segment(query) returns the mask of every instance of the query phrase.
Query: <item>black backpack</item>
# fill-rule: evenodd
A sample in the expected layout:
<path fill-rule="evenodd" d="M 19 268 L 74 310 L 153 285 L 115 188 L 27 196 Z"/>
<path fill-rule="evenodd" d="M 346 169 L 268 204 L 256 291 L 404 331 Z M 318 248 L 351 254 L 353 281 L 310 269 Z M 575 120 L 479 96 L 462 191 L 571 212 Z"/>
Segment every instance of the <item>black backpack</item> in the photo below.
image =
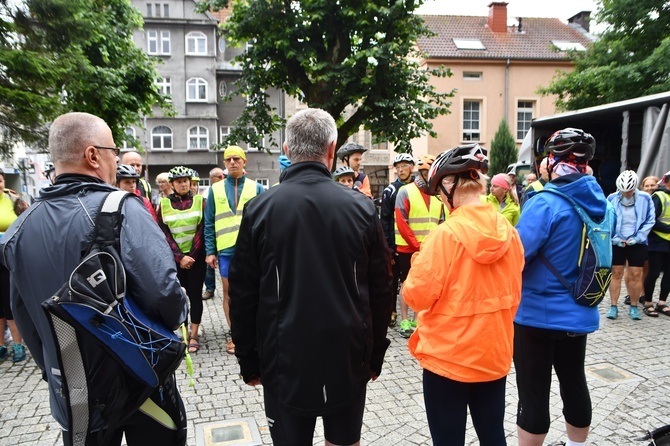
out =
<path fill-rule="evenodd" d="M 74 444 L 85 444 L 88 433 L 93 429 L 105 428 L 108 434 L 112 434 L 122 422 L 135 412 L 155 390 L 162 386 L 180 364 L 185 355 L 186 345 L 168 328 L 146 316 L 135 303 L 133 296 L 126 295 L 125 272 L 118 252 L 122 215 L 122 203 L 131 195 L 122 191 L 115 191 L 108 194 L 102 204 L 96 220 L 92 244 L 68 280 L 55 295 L 42 303 L 58 349 L 58 358 L 69 415 L 68 431 L 72 433 Z M 105 444 L 110 438 L 98 438 L 96 444 Z"/>

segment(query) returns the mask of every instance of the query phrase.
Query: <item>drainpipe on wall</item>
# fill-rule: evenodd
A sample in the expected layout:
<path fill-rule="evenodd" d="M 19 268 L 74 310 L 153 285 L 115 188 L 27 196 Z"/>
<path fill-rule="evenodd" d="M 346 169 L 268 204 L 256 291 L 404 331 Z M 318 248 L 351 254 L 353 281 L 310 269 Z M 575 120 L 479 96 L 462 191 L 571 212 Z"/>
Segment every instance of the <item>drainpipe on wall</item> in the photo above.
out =
<path fill-rule="evenodd" d="M 509 112 L 508 114 L 509 108 L 509 73 L 510 59 L 508 58 L 506 62 L 505 75 L 505 81 L 504 104 L 505 109 L 504 116 L 509 126 L 509 118 L 508 120 Z"/>

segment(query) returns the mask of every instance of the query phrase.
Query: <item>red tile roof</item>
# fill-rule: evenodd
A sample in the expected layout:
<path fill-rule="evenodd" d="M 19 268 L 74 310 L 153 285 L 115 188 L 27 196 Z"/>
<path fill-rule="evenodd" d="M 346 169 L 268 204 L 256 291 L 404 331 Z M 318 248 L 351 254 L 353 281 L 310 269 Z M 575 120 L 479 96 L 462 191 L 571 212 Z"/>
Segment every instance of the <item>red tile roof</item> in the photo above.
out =
<path fill-rule="evenodd" d="M 418 43 L 421 50 L 428 53 L 430 58 L 467 59 L 489 59 L 562 60 L 568 59 L 568 53 L 555 50 L 551 41 L 563 41 L 580 43 L 586 48 L 592 41 L 578 30 L 566 24 L 555 18 L 522 18 L 522 33 L 517 32 L 515 28 L 510 27 L 507 33 L 494 33 L 487 26 L 488 17 L 433 15 L 423 15 L 427 27 L 437 35 L 433 37 L 424 37 L 419 39 Z M 482 50 L 458 50 L 452 39 L 473 39 L 480 40 L 486 49 Z"/>

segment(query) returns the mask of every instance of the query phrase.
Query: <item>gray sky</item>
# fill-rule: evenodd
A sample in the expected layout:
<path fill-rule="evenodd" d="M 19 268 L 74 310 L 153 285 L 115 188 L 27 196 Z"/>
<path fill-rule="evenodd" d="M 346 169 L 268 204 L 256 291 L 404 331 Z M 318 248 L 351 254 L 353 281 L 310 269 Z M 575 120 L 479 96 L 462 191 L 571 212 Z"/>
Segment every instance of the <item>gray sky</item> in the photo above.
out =
<path fill-rule="evenodd" d="M 593 15 L 596 11 L 596 0 L 507 0 L 508 17 L 554 17 L 566 22 L 568 18 L 584 10 L 591 10 Z M 476 16 L 488 16 L 488 6 L 492 0 L 428 0 L 417 10 L 421 14 L 465 15 Z"/>

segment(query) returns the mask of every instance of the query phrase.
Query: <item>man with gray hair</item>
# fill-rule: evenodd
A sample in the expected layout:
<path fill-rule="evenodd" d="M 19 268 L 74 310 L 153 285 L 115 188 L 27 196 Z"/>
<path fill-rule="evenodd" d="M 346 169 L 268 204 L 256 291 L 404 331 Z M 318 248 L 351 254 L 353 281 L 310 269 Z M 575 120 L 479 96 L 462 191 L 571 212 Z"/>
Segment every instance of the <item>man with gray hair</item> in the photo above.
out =
<path fill-rule="evenodd" d="M 240 227 L 237 248 L 230 266 L 230 312 L 233 338 L 243 380 L 250 385 L 263 384 L 265 409 L 274 445 L 311 445 L 317 416 L 323 418 L 326 444 L 351 445 L 359 443 L 363 416 L 367 381 L 378 378 L 389 342 L 386 333 L 392 306 L 390 256 L 373 203 L 365 195 L 339 185 L 332 180 L 329 169 L 335 154 L 337 131 L 333 118 L 321 109 L 306 109 L 298 112 L 288 121 L 283 149 L 293 164 L 281 173 L 280 184 L 247 203 Z"/>
<path fill-rule="evenodd" d="M 102 203 L 115 188 L 119 149 L 115 146 L 111 130 L 101 118 L 87 113 L 68 113 L 57 118 L 50 127 L 49 146 L 56 173 L 55 184 L 44 189 L 35 204 L 19 217 L 0 240 L 0 260 L 10 271 L 12 279 L 11 300 L 16 322 L 35 361 L 48 384 L 52 415 L 63 427 L 64 445 L 79 444 L 86 446 L 100 444 L 120 445 L 124 434 L 128 445 L 164 444 L 183 445 L 186 441 L 186 419 L 184 407 L 173 374 L 160 384 L 160 388 L 135 413 L 118 413 L 124 406 L 123 392 L 125 379 L 118 369 L 102 366 L 93 359 L 89 361 L 99 366 L 94 378 L 84 386 L 68 387 L 64 380 L 69 370 L 78 363 L 63 355 L 63 364 L 59 364 L 58 351 L 47 317 L 40 304 L 55 293 L 68 279 L 94 237 L 95 223 Z M 171 252 L 163 234 L 137 196 L 131 195 L 123 202 L 119 246 L 119 254 L 126 270 L 126 290 L 148 316 L 174 330 L 186 319 L 187 299 L 180 286 Z M 75 417 L 64 396 L 69 392 L 88 393 L 88 407 L 77 408 Z"/>

